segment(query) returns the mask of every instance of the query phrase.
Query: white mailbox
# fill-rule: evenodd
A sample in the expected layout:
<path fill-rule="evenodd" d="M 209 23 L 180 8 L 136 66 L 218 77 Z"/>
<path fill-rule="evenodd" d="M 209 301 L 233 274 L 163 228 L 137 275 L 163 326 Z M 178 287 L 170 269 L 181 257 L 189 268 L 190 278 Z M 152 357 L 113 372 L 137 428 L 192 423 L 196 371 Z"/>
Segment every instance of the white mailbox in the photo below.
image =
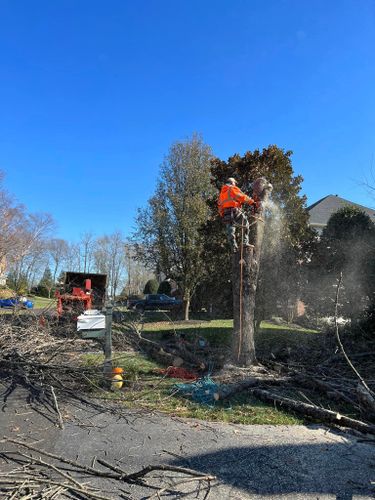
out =
<path fill-rule="evenodd" d="M 87 310 L 77 318 L 77 331 L 81 331 L 84 336 L 88 334 L 100 331 L 104 333 L 105 327 L 105 315 L 98 310 Z"/>

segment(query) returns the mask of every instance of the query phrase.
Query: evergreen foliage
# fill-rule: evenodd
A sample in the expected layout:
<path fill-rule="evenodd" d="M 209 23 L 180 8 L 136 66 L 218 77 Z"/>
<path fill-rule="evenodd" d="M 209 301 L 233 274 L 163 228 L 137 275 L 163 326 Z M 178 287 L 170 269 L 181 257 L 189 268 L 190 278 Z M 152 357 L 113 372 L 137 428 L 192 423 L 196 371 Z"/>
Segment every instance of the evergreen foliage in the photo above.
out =
<path fill-rule="evenodd" d="M 157 280 L 155 279 L 151 279 L 146 282 L 143 293 L 146 294 L 155 294 L 159 291 L 158 290 L 159 285 Z"/>
<path fill-rule="evenodd" d="M 164 294 L 170 296 L 171 294 L 171 285 L 169 281 L 165 280 L 160 283 L 160 284 L 157 291 L 158 294 Z"/>
<path fill-rule="evenodd" d="M 54 285 L 51 269 L 48 267 L 46 267 L 42 277 L 38 285 L 38 294 L 43 297 L 47 297 L 50 298 Z"/>

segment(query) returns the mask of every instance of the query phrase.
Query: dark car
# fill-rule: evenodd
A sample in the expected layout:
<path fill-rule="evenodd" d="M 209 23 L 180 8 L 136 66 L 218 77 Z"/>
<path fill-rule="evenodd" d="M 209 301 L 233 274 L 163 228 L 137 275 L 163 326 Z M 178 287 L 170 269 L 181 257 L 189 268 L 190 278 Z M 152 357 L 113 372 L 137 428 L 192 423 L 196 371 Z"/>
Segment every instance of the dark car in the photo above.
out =
<path fill-rule="evenodd" d="M 20 299 L 16 297 L 5 299 L 0 299 L 0 308 L 9 308 L 20 307 L 30 309 L 32 309 L 34 305 L 32 301 L 25 299 Z"/>
<path fill-rule="evenodd" d="M 136 302 L 130 307 L 139 311 L 148 310 L 169 310 L 177 308 L 182 305 L 182 300 L 178 299 L 174 297 L 170 297 L 164 294 L 149 294 L 143 299 Z"/>

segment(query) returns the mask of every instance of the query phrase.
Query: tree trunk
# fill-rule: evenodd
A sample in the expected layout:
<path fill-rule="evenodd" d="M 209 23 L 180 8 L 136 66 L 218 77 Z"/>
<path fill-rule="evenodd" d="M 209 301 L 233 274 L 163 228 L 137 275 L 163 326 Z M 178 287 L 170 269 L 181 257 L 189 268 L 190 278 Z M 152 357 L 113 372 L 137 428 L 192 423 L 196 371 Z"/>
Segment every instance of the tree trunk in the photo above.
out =
<path fill-rule="evenodd" d="M 239 366 L 252 366 L 256 361 L 256 357 L 254 339 L 254 324 L 255 302 L 256 293 L 264 231 L 264 226 L 263 207 L 268 198 L 270 190 L 265 188 L 260 195 L 262 202 L 262 206 L 259 211 L 254 217 L 250 217 L 250 230 L 249 239 L 250 243 L 254 247 L 243 247 L 241 250 L 241 228 L 238 229 L 238 235 L 239 251 L 233 254 L 232 265 L 233 301 L 234 326 L 232 346 L 232 363 Z"/>
<path fill-rule="evenodd" d="M 187 294 L 185 297 L 184 302 L 183 300 L 184 306 L 184 320 L 187 321 L 189 320 L 189 316 L 190 300 L 190 294 Z"/>

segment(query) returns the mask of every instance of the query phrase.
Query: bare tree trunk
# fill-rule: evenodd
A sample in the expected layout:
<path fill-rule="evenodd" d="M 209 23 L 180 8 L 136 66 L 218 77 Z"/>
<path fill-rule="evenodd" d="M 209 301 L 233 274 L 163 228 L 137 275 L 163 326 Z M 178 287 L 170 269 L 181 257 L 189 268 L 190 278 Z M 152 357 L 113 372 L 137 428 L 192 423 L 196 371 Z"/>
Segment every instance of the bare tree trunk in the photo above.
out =
<path fill-rule="evenodd" d="M 191 295 L 190 290 L 185 290 L 184 297 L 184 319 L 185 321 L 189 321 L 189 317 L 190 301 Z"/>
<path fill-rule="evenodd" d="M 184 320 L 187 321 L 189 320 L 189 316 L 190 302 L 190 294 L 187 294 L 185 298 L 183 304 L 184 302 Z"/>
<path fill-rule="evenodd" d="M 254 247 L 244 247 L 237 252 L 233 254 L 232 265 L 233 300 L 234 322 L 234 326 L 232 346 L 232 362 L 239 366 L 252 366 L 256 361 L 256 357 L 254 339 L 254 323 L 255 301 L 262 246 L 264 231 L 264 225 L 263 208 L 268 199 L 271 187 L 265 187 L 258 195 L 262 201 L 262 205 L 258 213 L 250 219 L 250 230 L 249 239 L 250 243 Z"/>

